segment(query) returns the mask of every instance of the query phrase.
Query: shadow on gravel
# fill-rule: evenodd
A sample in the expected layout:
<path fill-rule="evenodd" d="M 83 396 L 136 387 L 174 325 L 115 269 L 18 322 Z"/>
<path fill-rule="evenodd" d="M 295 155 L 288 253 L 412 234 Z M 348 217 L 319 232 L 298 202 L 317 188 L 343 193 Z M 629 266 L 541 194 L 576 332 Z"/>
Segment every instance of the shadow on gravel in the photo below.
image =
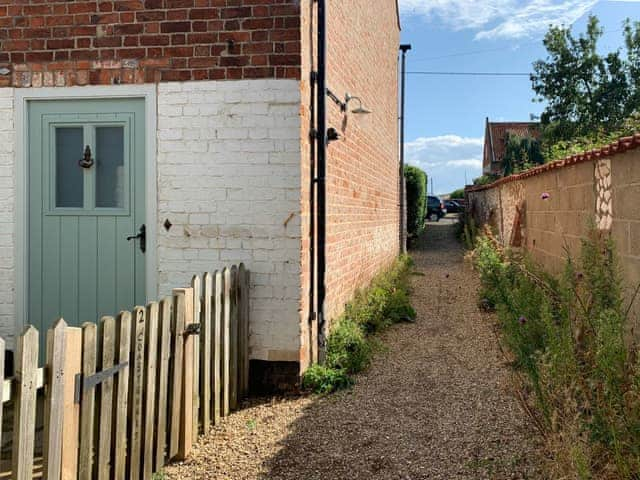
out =
<path fill-rule="evenodd" d="M 281 450 L 264 463 L 266 473 L 259 477 L 264 480 L 411 479 L 426 478 L 423 463 L 430 457 L 429 450 L 433 435 L 425 426 L 433 420 L 433 413 L 422 395 L 435 387 L 433 379 L 422 374 L 425 364 L 415 350 L 420 347 L 420 333 L 431 330 L 427 325 L 409 324 L 397 324 L 382 334 L 383 341 L 388 347 L 387 351 L 378 353 L 371 367 L 358 377 L 353 389 L 318 398 L 305 408 L 304 414 L 293 421 L 288 429 L 290 433 L 280 443 Z M 417 241 L 411 254 L 418 254 L 423 249 L 442 251 L 459 248 L 454 234 L 455 220 L 444 219 L 427 225 L 427 235 Z M 416 280 L 422 283 L 425 271 L 416 264 L 416 270 L 422 275 Z M 409 358 L 417 360 L 413 364 Z"/>
<path fill-rule="evenodd" d="M 538 478 L 531 460 L 532 447 L 522 415 L 514 400 L 504 391 L 509 375 L 497 352 L 492 331 L 482 319 L 475 304 L 476 280 L 463 265 L 463 249 L 456 235 L 456 218 L 444 218 L 440 222 L 427 224 L 426 232 L 411 252 L 420 275 L 415 277 L 412 301 L 419 315 L 415 323 L 395 325 L 381 335 L 388 349 L 376 356 L 371 367 L 359 377 L 353 389 L 313 400 L 286 428 L 287 434 L 279 443 L 279 451 L 262 462 L 262 480 L 327 480 L 354 479 L 379 480 L 523 479 Z"/>

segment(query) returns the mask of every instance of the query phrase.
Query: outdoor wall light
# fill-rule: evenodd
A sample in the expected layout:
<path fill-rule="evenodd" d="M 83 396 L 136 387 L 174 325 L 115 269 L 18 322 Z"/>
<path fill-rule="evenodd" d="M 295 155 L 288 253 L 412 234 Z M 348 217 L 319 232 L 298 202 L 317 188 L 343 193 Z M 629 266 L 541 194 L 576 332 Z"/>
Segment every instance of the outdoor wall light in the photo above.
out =
<path fill-rule="evenodd" d="M 359 103 L 359 106 L 350 111 L 355 114 L 368 114 L 373 113 L 362 105 L 363 103 L 360 97 L 350 95 L 349 93 L 345 93 L 345 102 L 341 101 L 331 90 L 327 89 L 327 95 L 334 103 L 340 107 L 340 112 L 346 113 L 348 109 L 348 105 L 350 101 L 355 100 Z"/>
<path fill-rule="evenodd" d="M 364 107 L 362 101 L 359 97 L 350 95 L 349 93 L 346 93 L 345 98 L 345 105 L 348 105 L 350 101 L 355 100 L 358 102 L 359 106 L 350 111 L 355 114 L 368 114 L 372 113 L 371 111 Z"/>

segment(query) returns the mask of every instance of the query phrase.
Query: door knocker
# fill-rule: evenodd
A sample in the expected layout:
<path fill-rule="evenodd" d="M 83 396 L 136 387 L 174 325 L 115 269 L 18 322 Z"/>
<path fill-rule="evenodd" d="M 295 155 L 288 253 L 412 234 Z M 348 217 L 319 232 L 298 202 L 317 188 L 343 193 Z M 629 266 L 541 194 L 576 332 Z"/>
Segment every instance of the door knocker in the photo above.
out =
<path fill-rule="evenodd" d="M 91 156 L 91 150 L 89 145 L 87 145 L 84 151 L 84 153 L 83 158 L 79 161 L 79 165 L 83 168 L 89 168 L 93 166 L 94 162 L 94 161 Z"/>

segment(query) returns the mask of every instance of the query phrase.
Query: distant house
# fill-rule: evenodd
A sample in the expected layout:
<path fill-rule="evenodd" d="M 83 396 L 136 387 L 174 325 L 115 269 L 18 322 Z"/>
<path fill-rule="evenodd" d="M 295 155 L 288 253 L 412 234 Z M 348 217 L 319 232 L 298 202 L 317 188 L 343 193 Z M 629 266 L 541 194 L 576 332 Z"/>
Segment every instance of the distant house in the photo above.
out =
<path fill-rule="evenodd" d="M 530 137 L 539 138 L 540 134 L 540 122 L 490 122 L 488 117 L 486 121 L 484 150 L 483 157 L 483 175 L 501 175 L 503 171 L 503 161 L 506 149 L 506 145 L 509 135 L 516 135 L 522 137 Z"/>

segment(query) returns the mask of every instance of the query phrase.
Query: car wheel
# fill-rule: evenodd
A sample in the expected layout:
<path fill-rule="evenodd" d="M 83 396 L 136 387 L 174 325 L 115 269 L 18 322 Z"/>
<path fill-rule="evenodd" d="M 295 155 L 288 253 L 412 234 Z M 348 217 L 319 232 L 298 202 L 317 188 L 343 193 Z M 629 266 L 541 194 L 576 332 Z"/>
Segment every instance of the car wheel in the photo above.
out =
<path fill-rule="evenodd" d="M 429 216 L 429 220 L 433 222 L 435 222 L 439 221 L 439 215 L 436 213 L 431 213 Z"/>

